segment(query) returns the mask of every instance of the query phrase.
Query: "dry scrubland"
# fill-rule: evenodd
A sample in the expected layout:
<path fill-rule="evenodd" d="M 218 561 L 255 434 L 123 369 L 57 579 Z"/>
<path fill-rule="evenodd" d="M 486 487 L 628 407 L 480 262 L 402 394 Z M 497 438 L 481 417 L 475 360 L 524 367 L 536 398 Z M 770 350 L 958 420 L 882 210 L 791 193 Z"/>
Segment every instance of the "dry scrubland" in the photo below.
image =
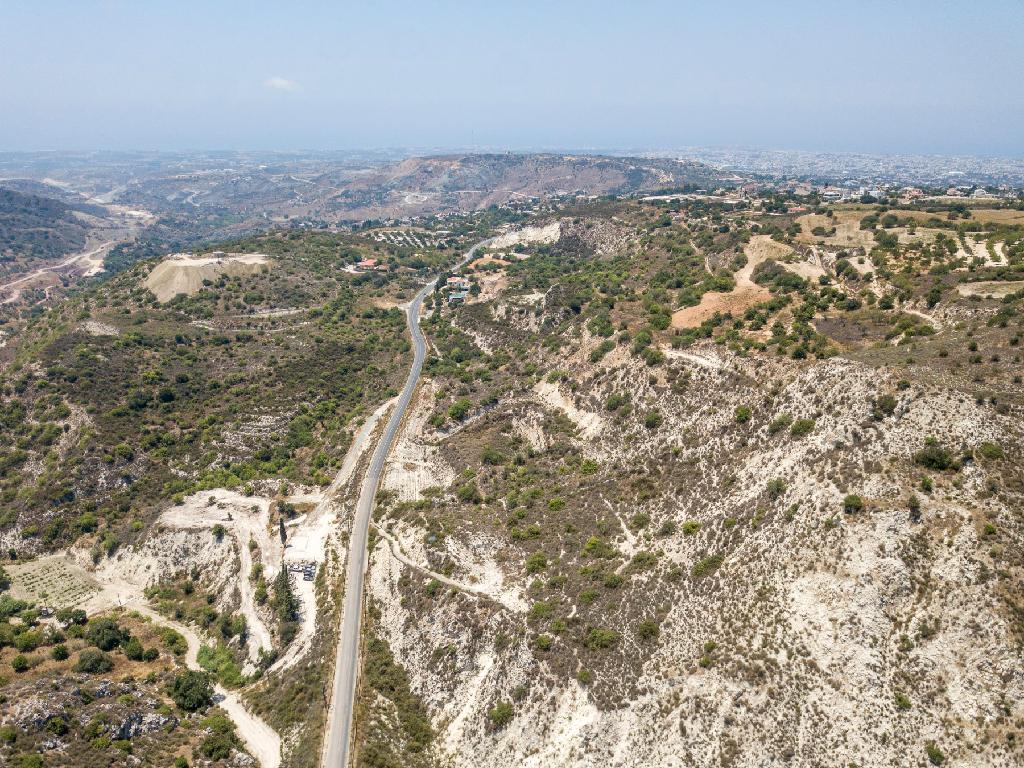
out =
<path fill-rule="evenodd" d="M 40 313 L 16 304 L 4 310 L 17 342 L 0 349 L 3 428 L 13 439 L 0 449 L 0 538 L 6 571 L 0 586 L 0 763 L 27 766 L 171 765 L 177 757 L 199 765 L 317 765 L 325 712 L 323 689 L 329 679 L 347 522 L 361 459 L 411 358 L 401 305 L 427 275 L 457 252 L 373 240 L 369 236 L 277 233 L 230 244 L 231 255 L 174 256 L 143 264 Z M 90 640 L 92 628 L 113 621 L 115 640 L 100 647 Z M 179 677 L 203 694 L 196 703 L 175 700 Z M 351 265 L 370 256 L 387 265 L 389 271 L 360 274 Z M 65 614 L 45 615 L 51 609 L 84 611 L 69 622 Z M 100 652 L 106 655 L 83 666 L 79 659 Z"/>
<path fill-rule="evenodd" d="M 356 733 L 359 766 L 1020 765 L 1024 735 L 1021 414 L 1020 344 L 1024 248 L 1017 212 L 949 206 L 929 211 L 851 206 L 789 212 L 792 200 L 768 197 L 761 208 L 665 199 L 591 203 L 498 235 L 464 272 L 472 285 L 463 304 L 449 305 L 443 286 L 428 300 L 422 323 L 430 344 L 421 387 L 391 454 L 375 514 Z M 223 246 L 231 254 L 266 255 L 242 275 L 149 261 L 40 313 L 21 304 L 0 309 L 14 343 L 0 348 L 3 428 L 13 439 L 0 448 L 0 551 L 8 553 L 0 590 L 0 758 L 16 766 L 190 764 L 311 766 L 318 762 L 350 514 L 368 446 L 409 361 L 400 304 L 456 255 L 422 233 L 371 230 L 359 234 L 277 233 Z M 499 222 L 489 214 L 456 225 L 444 242 L 477 240 Z M 351 264 L 370 256 L 388 264 L 388 272 L 354 273 Z M 188 289 L 162 301 L 152 286 Z"/>
<path fill-rule="evenodd" d="M 1024 722 L 1022 591 L 1021 334 L 1022 235 L 1009 212 L 975 211 L 914 235 L 873 208 L 798 216 L 726 209 L 699 202 L 680 205 L 601 204 L 565 215 L 552 241 L 548 227 L 492 244 L 490 257 L 467 271 L 476 297 L 451 309 L 440 291 L 423 322 L 433 346 L 425 383 L 396 447 L 380 501 L 369 583 L 370 619 L 358 732 L 361 765 L 544 766 L 761 765 L 1020 765 Z M 838 219 L 859 245 L 809 230 Z M 996 299 L 961 295 L 973 284 L 1007 286 Z"/>

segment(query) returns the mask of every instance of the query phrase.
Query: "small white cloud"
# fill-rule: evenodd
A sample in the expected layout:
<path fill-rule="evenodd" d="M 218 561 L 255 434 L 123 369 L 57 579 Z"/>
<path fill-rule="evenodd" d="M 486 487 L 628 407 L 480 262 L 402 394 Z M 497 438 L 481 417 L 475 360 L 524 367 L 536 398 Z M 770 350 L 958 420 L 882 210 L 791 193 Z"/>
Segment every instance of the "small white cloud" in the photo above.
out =
<path fill-rule="evenodd" d="M 268 88 L 276 90 L 291 91 L 297 89 L 298 85 L 296 82 L 280 76 L 274 76 L 264 81 L 263 85 Z"/>

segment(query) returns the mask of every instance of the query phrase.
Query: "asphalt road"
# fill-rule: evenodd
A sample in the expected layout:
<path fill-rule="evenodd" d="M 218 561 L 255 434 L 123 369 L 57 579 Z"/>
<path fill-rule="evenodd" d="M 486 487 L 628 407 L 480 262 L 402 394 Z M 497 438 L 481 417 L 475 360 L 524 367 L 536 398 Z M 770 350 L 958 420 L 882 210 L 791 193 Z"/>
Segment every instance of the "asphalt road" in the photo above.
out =
<path fill-rule="evenodd" d="M 363 587 L 367 560 L 367 544 L 369 525 L 375 497 L 387 456 L 418 383 L 426 351 L 424 336 L 419 326 L 419 314 L 424 298 L 436 285 L 435 279 L 419 291 L 407 308 L 407 320 L 414 347 L 414 358 L 408 377 L 376 447 L 362 484 L 351 530 L 342 623 L 336 653 L 334 681 L 322 762 L 323 768 L 347 768 L 348 764 L 354 701 L 359 665 L 359 646 Z M 472 259 L 478 249 L 488 241 L 483 241 L 473 246 L 459 263 L 460 267 Z"/>

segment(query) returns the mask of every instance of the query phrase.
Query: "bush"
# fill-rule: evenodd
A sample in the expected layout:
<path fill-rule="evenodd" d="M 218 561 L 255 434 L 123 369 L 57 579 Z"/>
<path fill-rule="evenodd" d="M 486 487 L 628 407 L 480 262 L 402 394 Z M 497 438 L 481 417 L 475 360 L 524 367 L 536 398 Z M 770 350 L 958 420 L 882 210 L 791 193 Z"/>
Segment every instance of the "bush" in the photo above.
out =
<path fill-rule="evenodd" d="M 123 645 L 123 651 L 125 655 L 129 660 L 138 661 L 142 660 L 144 653 L 143 647 L 140 641 L 136 637 L 132 637 Z"/>
<path fill-rule="evenodd" d="M 65 644 L 59 644 L 54 646 L 51 652 L 52 658 L 56 661 L 66 661 L 69 657 L 69 651 Z"/>
<path fill-rule="evenodd" d="M 23 654 L 17 654 L 11 661 L 11 668 L 17 673 L 21 673 L 27 671 L 30 665 L 28 659 Z"/>
<path fill-rule="evenodd" d="M 983 442 L 978 446 L 977 451 L 978 455 L 987 460 L 996 460 L 1004 458 L 1004 452 L 1000 445 L 990 442 Z"/>
<path fill-rule="evenodd" d="M 501 729 L 507 726 L 514 718 L 515 712 L 513 704 L 509 702 L 498 702 L 495 706 L 488 711 L 488 717 L 494 728 Z"/>
<path fill-rule="evenodd" d="M 585 556 L 607 559 L 614 557 L 617 553 L 614 547 L 595 536 L 588 539 L 583 548 L 583 552 Z"/>
<path fill-rule="evenodd" d="M 781 478 L 776 478 L 769 481 L 767 485 L 767 493 L 771 499 L 777 499 L 785 493 L 787 486 L 786 481 Z"/>
<path fill-rule="evenodd" d="M 844 497 L 843 504 L 844 511 L 848 514 L 856 513 L 862 511 L 864 507 L 864 503 L 861 497 L 855 494 L 851 494 Z"/>
<path fill-rule="evenodd" d="M 629 402 L 629 398 L 628 394 L 614 393 L 608 397 L 605 403 L 606 409 L 613 412 Z"/>
<path fill-rule="evenodd" d="M 752 410 L 743 404 L 735 409 L 735 418 L 736 422 L 741 424 L 749 421 L 752 415 Z"/>
<path fill-rule="evenodd" d="M 229 757 L 238 744 L 234 722 L 222 715 L 214 715 L 204 719 L 200 725 L 211 732 L 199 746 L 199 753 L 211 760 L 223 760 Z"/>
<path fill-rule="evenodd" d="M 697 561 L 691 569 L 691 573 L 694 578 L 700 578 L 714 572 L 724 562 L 724 557 L 720 554 L 716 554 L 704 557 Z"/>
<path fill-rule="evenodd" d="M 814 419 L 808 419 L 799 419 L 793 422 L 790 431 L 791 436 L 798 439 L 810 434 L 814 429 L 816 423 Z"/>
<path fill-rule="evenodd" d="M 584 639 L 584 643 L 587 648 L 594 650 L 601 650 L 610 648 L 616 645 L 619 639 L 618 633 L 613 630 L 600 628 L 591 628 Z"/>
<path fill-rule="evenodd" d="M 875 420 L 881 420 L 887 416 L 893 415 L 897 406 L 897 401 L 894 396 L 887 394 L 875 398 L 873 404 L 872 415 Z"/>
<path fill-rule="evenodd" d="M 108 672 L 113 669 L 114 663 L 110 656 L 100 650 L 93 648 L 86 648 L 79 653 L 78 658 L 74 667 L 74 671 L 82 673 L 95 674 Z"/>
<path fill-rule="evenodd" d="M 475 482 L 471 481 L 461 486 L 456 490 L 456 496 L 460 501 L 469 503 L 478 504 L 482 501 L 482 496 Z"/>
<path fill-rule="evenodd" d="M 103 651 L 109 651 L 128 641 L 129 637 L 128 632 L 121 629 L 115 620 L 108 618 L 100 618 L 89 621 L 85 634 L 86 641 Z"/>
<path fill-rule="evenodd" d="M 457 400 L 449 407 L 448 414 L 453 421 L 459 421 L 463 420 L 472 408 L 472 402 L 465 398 L 462 398 Z"/>
<path fill-rule="evenodd" d="M 660 635 L 660 629 L 657 623 L 652 620 L 644 620 L 638 625 L 637 634 L 640 639 L 645 641 L 656 640 Z"/>
<path fill-rule="evenodd" d="M 644 419 L 644 426 L 649 430 L 657 429 L 663 422 L 663 417 L 657 410 L 647 413 Z"/>
<path fill-rule="evenodd" d="M 527 574 L 536 574 L 546 569 L 548 564 L 547 556 L 542 552 L 537 552 L 527 556 L 525 564 Z"/>
<path fill-rule="evenodd" d="M 792 417 L 788 414 L 782 414 L 769 424 L 768 429 L 769 434 L 775 434 L 784 429 L 788 428 L 792 425 L 793 421 Z"/>
<path fill-rule="evenodd" d="M 177 706 L 186 711 L 194 712 L 212 705 L 213 697 L 213 689 L 208 673 L 190 670 L 177 675 L 170 686 L 169 693 Z"/>
<path fill-rule="evenodd" d="M 951 452 L 940 444 L 936 438 L 930 437 L 925 439 L 925 447 L 914 455 L 913 460 L 919 465 L 931 469 L 942 471 L 960 468 Z"/>
<path fill-rule="evenodd" d="M 72 625 L 85 625 L 87 621 L 87 615 L 85 611 L 80 609 L 63 608 L 57 611 L 56 616 L 57 621 L 62 625 L 66 627 Z"/>
<path fill-rule="evenodd" d="M 937 766 L 942 765 L 945 761 L 945 756 L 935 742 L 931 741 L 926 743 L 925 748 L 926 754 L 930 763 Z"/>

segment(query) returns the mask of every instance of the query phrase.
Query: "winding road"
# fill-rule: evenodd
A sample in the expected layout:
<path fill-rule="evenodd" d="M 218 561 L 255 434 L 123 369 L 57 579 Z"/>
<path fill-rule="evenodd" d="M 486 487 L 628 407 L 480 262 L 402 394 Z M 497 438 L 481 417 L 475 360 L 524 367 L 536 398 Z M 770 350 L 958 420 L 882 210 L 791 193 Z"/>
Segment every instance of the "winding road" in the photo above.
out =
<path fill-rule="evenodd" d="M 436 285 L 436 277 L 418 292 L 406 310 L 407 320 L 414 347 L 414 358 L 406 381 L 374 452 L 362 483 L 351 530 L 341 628 L 336 652 L 334 681 L 322 759 L 323 768 L 348 768 L 354 702 L 359 664 L 359 646 L 364 578 L 367 564 L 367 540 L 374 500 L 388 454 L 419 381 L 426 351 L 425 339 L 419 325 L 419 315 L 424 298 Z M 473 259 L 478 249 L 490 242 L 486 239 L 470 248 L 456 267 L 460 267 Z"/>

